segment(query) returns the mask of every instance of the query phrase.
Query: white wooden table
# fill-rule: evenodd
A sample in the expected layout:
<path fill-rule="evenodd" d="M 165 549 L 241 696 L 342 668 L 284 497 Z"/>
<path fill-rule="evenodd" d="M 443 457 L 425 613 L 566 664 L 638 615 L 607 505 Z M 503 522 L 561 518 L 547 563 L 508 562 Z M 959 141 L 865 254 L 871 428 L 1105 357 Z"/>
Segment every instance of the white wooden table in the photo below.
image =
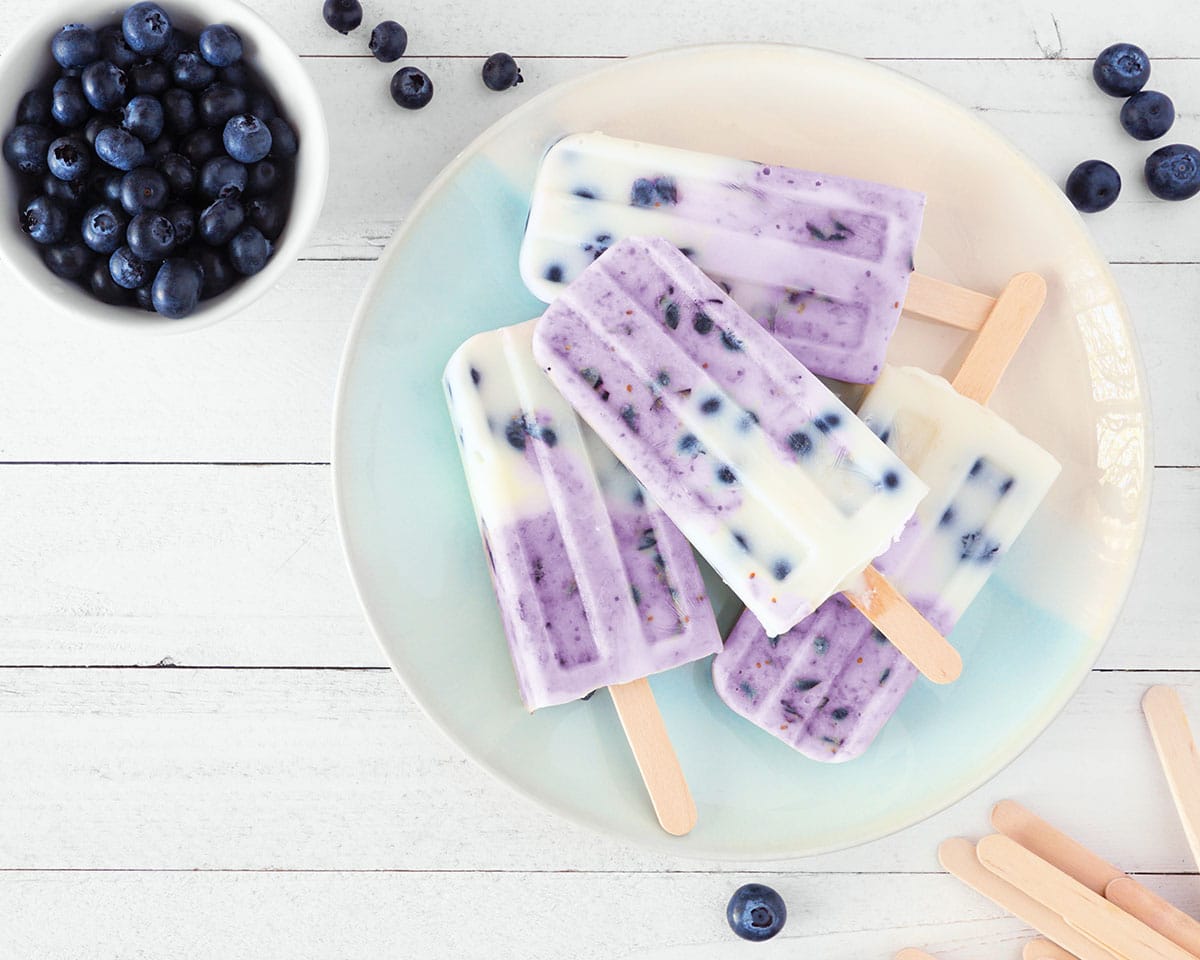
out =
<path fill-rule="evenodd" d="M 1115 39 L 1139 41 L 1155 59 L 1152 86 L 1174 95 L 1179 115 L 1171 140 L 1200 141 L 1200 7 L 1105 0 L 979 0 L 975 2 L 619 0 L 596 4 L 533 0 L 390 4 L 368 0 L 365 28 L 345 39 L 322 25 L 319 0 L 256 0 L 301 55 L 323 95 L 332 135 L 333 174 L 324 215 L 306 255 L 255 308 L 206 332 L 166 340 L 121 341 L 50 318 L 0 264 L 0 958 L 541 958 L 622 956 L 655 946 L 731 940 L 722 912 L 730 892 L 750 877 L 776 885 L 790 905 L 788 956 L 885 957 L 904 944 L 928 945 L 947 958 L 1016 957 L 1024 928 L 938 871 L 933 847 L 949 834 L 980 835 L 992 800 L 1014 795 L 1195 913 L 1200 889 L 1137 708 L 1150 682 L 1173 682 L 1200 721 L 1200 596 L 1191 573 L 1200 563 L 1200 310 L 1200 204 L 1154 203 L 1133 174 L 1147 150 L 1120 133 L 1116 103 L 1090 86 L 1090 58 Z M 1130 600 L 1096 671 L 1047 734 L 983 790 L 930 821 L 869 847 L 786 865 L 701 864 L 643 852 L 578 829 L 513 794 L 467 760 L 425 720 L 388 669 L 357 607 L 335 534 L 328 463 L 332 390 L 343 339 L 372 263 L 430 177 L 488 123 L 540 91 L 616 57 L 682 43 L 762 38 L 807 43 L 878 59 L 935 87 L 980 113 L 1060 180 L 1077 160 L 1103 155 L 1130 175 L 1120 204 L 1089 222 L 1125 293 L 1137 327 L 1156 408 L 1154 501 L 1147 544 Z M 393 15 L 410 29 L 412 61 L 434 77 L 436 97 L 420 114 L 395 109 L 386 94 L 390 69 L 364 56 L 370 24 Z M 518 55 L 527 83 L 502 95 L 486 91 L 477 77 L 483 57 L 500 48 Z M 0 35 L 3 50 L 37 0 L 7 0 Z"/>

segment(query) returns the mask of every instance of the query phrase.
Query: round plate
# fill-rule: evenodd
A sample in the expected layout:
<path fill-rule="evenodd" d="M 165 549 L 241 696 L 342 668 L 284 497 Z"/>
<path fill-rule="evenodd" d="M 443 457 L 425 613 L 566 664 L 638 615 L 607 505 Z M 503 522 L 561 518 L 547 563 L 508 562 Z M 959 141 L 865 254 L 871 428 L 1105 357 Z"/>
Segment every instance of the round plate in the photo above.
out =
<path fill-rule="evenodd" d="M 901 829 L 960 799 L 1018 755 L 1062 708 L 1096 659 L 1124 598 L 1142 541 L 1149 490 L 1149 413 L 1138 353 L 1119 293 L 1077 215 L 1050 181 L 987 125 L 931 89 L 877 65 L 823 51 L 755 43 L 682 49 L 629 60 L 552 89 L 494 125 L 435 179 L 386 251 L 362 300 L 344 358 L 335 417 L 334 464 L 339 519 L 350 567 L 370 622 L 396 670 L 428 714 L 470 755 L 504 781 L 567 817 L 617 836 L 682 855 L 710 858 L 784 858 L 841 848 Z M 532 181 L 543 150 L 566 132 L 587 130 L 876 180 L 925 191 L 929 200 L 916 264 L 926 273 L 994 294 L 1018 270 L 1040 271 L 1049 281 L 1049 301 L 991 403 L 1065 467 L 1049 498 L 952 635 L 965 660 L 964 677 L 948 688 L 920 681 L 872 748 L 862 758 L 835 766 L 810 761 L 732 712 L 715 696 L 707 660 L 658 675 L 652 684 L 698 806 L 699 824 L 687 838 L 670 838 L 658 828 L 607 694 L 529 715 L 520 703 L 440 384 L 442 368 L 456 346 L 474 332 L 530 319 L 544 308 L 523 287 L 516 264 Z M 965 352 L 967 334 L 904 318 L 889 359 L 950 373 Z M 713 597 L 726 630 L 737 614 L 737 603 L 720 587 Z"/>

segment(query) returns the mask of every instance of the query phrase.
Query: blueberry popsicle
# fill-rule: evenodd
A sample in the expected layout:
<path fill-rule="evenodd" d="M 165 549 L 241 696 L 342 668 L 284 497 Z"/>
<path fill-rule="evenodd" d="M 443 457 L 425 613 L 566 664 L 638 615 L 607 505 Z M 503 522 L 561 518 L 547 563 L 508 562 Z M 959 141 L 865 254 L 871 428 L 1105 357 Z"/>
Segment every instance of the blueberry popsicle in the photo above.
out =
<path fill-rule="evenodd" d="M 534 337 L 534 354 L 564 396 L 646 488 L 702 555 L 763 623 L 776 634 L 790 629 L 831 594 L 844 589 L 884 624 L 892 609 L 910 609 L 867 564 L 901 533 L 926 490 L 924 484 L 812 374 L 671 244 L 662 238 L 630 238 L 617 242 L 574 281 L 540 319 Z M 900 636 L 954 651 L 921 620 L 904 615 Z M 932 671 L 945 681 L 958 675 L 954 665 L 939 661 Z"/>
<path fill-rule="evenodd" d="M 1022 275 L 1003 296 L 953 383 L 915 368 L 886 368 L 859 410 L 859 416 L 931 489 L 900 538 L 875 564 L 940 631 L 950 632 L 1042 501 L 1061 468 L 1054 458 L 972 397 L 984 402 L 1040 305 L 1045 289 L 1039 278 Z M 717 694 L 735 711 L 811 758 L 841 762 L 862 755 L 891 716 L 916 678 L 916 669 L 861 615 L 841 598 L 833 598 L 791 631 L 773 636 L 749 615 L 742 615 L 712 667 Z M 1028 300 L 1019 296 L 1023 287 L 1033 294 Z"/>
<path fill-rule="evenodd" d="M 866 383 L 876 380 L 905 299 L 924 210 L 924 195 L 891 186 L 587 133 L 566 136 L 547 151 L 538 173 L 520 258 L 521 273 L 530 291 L 548 304 L 615 240 L 636 234 L 662 236 L 684 252 L 813 372 L 841 380 Z"/>

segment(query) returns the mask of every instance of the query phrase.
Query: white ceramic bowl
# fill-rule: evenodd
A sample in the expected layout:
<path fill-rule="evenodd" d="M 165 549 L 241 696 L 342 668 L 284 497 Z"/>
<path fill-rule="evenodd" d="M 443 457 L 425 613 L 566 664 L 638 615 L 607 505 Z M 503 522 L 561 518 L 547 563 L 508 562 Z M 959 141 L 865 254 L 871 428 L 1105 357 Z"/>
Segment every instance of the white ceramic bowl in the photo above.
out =
<path fill-rule="evenodd" d="M 297 132 L 299 145 L 291 210 L 286 225 L 266 266 L 259 274 L 241 280 L 221 295 L 201 302 L 193 314 L 175 321 L 133 306 L 114 306 L 103 303 L 75 283 L 58 278 L 42 262 L 41 249 L 20 231 L 17 213 L 17 176 L 5 163 L 0 178 L 0 259 L 57 312 L 87 323 L 142 334 L 180 333 L 206 327 L 243 309 L 272 287 L 301 252 L 321 212 L 328 176 L 328 133 L 318 94 L 296 55 L 263 19 L 236 0 L 160 0 L 175 25 L 194 34 L 213 22 L 230 24 L 242 37 L 245 60 L 263 76 L 280 109 Z M 96 29 L 118 21 L 129 4 L 105 0 L 74 0 L 53 6 L 31 22 L 0 58 L 0 118 L 3 136 L 11 129 L 18 100 L 25 91 L 45 82 L 56 68 L 50 54 L 50 39 L 65 22 L 83 22 Z"/>

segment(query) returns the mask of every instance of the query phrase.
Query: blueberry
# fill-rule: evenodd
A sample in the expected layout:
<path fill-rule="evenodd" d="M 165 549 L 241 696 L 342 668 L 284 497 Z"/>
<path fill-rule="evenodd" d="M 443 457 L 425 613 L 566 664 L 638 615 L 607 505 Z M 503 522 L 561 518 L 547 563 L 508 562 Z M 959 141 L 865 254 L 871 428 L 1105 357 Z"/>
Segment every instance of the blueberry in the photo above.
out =
<path fill-rule="evenodd" d="M 90 113 L 88 102 L 84 95 L 80 78 L 62 77 L 55 82 L 52 89 L 52 99 L 51 114 L 53 119 L 63 127 L 73 128 L 85 123 Z"/>
<path fill-rule="evenodd" d="M 185 197 L 191 193 L 196 183 L 196 176 L 195 169 L 187 158 L 177 153 L 168 153 L 157 161 L 156 168 L 165 178 L 171 194 L 180 197 Z"/>
<path fill-rule="evenodd" d="M 192 132 L 182 141 L 179 152 L 183 155 L 197 168 L 201 166 L 209 159 L 220 154 L 223 150 L 220 133 L 216 130 L 204 128 Z"/>
<path fill-rule="evenodd" d="M 433 85 L 428 76 L 419 68 L 408 66 L 400 69 L 393 75 L 390 85 L 391 96 L 398 105 L 407 109 L 420 109 L 429 103 L 433 95 Z"/>
<path fill-rule="evenodd" d="M 216 200 L 202 211 L 198 219 L 198 232 L 201 239 L 214 247 L 227 243 L 241 226 L 245 218 L 244 208 L 237 199 L 225 197 Z"/>
<path fill-rule="evenodd" d="M 128 302 L 129 294 L 125 289 L 116 284 L 112 277 L 107 258 L 99 258 L 94 263 L 88 277 L 89 287 L 95 297 L 105 303 L 112 305 L 120 305 Z"/>
<path fill-rule="evenodd" d="M 90 181 L 91 190 L 98 200 L 119 206 L 120 202 L 120 190 L 123 174 L 110 168 L 104 167 L 93 174 Z"/>
<path fill-rule="evenodd" d="M 407 33 L 404 27 L 395 21 L 387 20 L 381 22 L 373 29 L 369 42 L 369 49 L 375 58 L 381 62 L 390 63 L 400 58 L 406 50 L 408 39 Z"/>
<path fill-rule="evenodd" d="M 171 88 L 164 93 L 162 100 L 165 126 L 173 132 L 180 135 L 189 133 L 196 129 L 198 122 L 197 110 L 192 94 L 187 91 L 176 88 Z"/>
<path fill-rule="evenodd" d="M 43 259 L 47 266 L 55 275 L 65 279 L 77 279 L 84 274 L 91 262 L 92 254 L 83 244 L 77 241 L 68 241 L 46 247 L 43 253 Z"/>
<path fill-rule="evenodd" d="M 169 154 L 175 153 L 175 141 L 169 136 L 162 136 L 145 147 L 144 160 L 147 165 L 156 165 L 161 158 Z"/>
<path fill-rule="evenodd" d="M 127 69 L 133 66 L 139 59 L 138 54 L 129 46 L 119 25 L 112 25 L 102 29 L 98 34 L 100 46 L 100 54 L 102 58 L 111 62 L 123 69 Z"/>
<path fill-rule="evenodd" d="M 323 9 L 323 18 L 328 26 L 344 35 L 357 28 L 361 23 L 363 16 L 363 11 L 359 0 L 324 0 Z"/>
<path fill-rule="evenodd" d="M 248 195 L 256 196 L 273 192 L 282 179 L 279 167 L 274 161 L 267 159 L 250 166 L 247 172 L 247 178 L 244 192 Z"/>
<path fill-rule="evenodd" d="M 102 129 L 96 136 L 95 152 L 102 161 L 119 170 L 128 171 L 140 165 L 144 157 L 145 150 L 141 141 L 131 133 L 117 127 L 110 126 Z"/>
<path fill-rule="evenodd" d="M 136 95 L 124 106 L 120 114 L 121 125 L 124 129 L 138 137 L 145 144 L 156 140 L 162 135 L 164 124 L 164 112 L 161 102 L 152 95 Z"/>
<path fill-rule="evenodd" d="M 129 47 L 136 52 L 145 55 L 153 55 L 162 51 L 167 44 L 172 32 L 172 27 L 170 19 L 164 10 L 154 2 L 139 2 L 128 8 L 122 17 L 122 29 L 124 37 Z"/>
<path fill-rule="evenodd" d="M 67 181 L 74 181 L 83 179 L 90 170 L 91 150 L 82 138 L 75 136 L 59 137 L 51 143 L 47 152 L 47 165 L 50 173 L 60 180 Z"/>
<path fill-rule="evenodd" d="M 62 180 L 51 173 L 47 173 L 42 180 L 42 192 L 51 198 L 61 203 L 65 208 L 72 209 L 81 206 L 89 190 L 89 182 L 84 179 L 80 179 L 69 181 Z"/>
<path fill-rule="evenodd" d="M 752 883 L 741 886 L 735 891 L 727 906 L 727 921 L 736 935 L 743 939 L 753 941 L 765 941 L 777 935 L 785 924 L 787 913 L 785 903 L 778 893 L 770 887 L 762 884 Z"/>
<path fill-rule="evenodd" d="M 245 87 L 251 84 L 253 77 L 247 65 L 243 61 L 239 61 L 226 67 L 219 69 L 218 74 L 219 81 L 237 87 Z"/>
<path fill-rule="evenodd" d="M 228 256 L 233 269 L 240 274 L 248 276 L 258 273 L 262 270 L 271 254 L 271 245 L 256 227 L 248 225 L 242 227 L 230 240 L 228 246 Z"/>
<path fill-rule="evenodd" d="M 176 85 L 184 89 L 195 91 L 203 89 L 216 80 L 216 69 L 209 64 L 195 50 L 187 50 L 179 54 L 171 65 L 172 76 Z"/>
<path fill-rule="evenodd" d="M 199 36 L 198 45 L 199 51 L 204 60 L 215 67 L 225 68 L 239 61 L 243 54 L 243 46 L 240 36 L 233 28 L 225 24 L 214 24 L 205 28 Z"/>
<path fill-rule="evenodd" d="M 270 151 L 272 142 L 271 132 L 264 122 L 251 114 L 240 114 L 231 118 L 226 122 L 223 133 L 223 144 L 230 157 L 242 163 L 254 163 L 265 158 Z"/>
<path fill-rule="evenodd" d="M 246 211 L 249 222 L 255 226 L 270 240 L 275 241 L 281 234 L 287 218 L 287 212 L 286 205 L 276 196 L 259 196 L 251 199 L 247 205 Z"/>
<path fill-rule="evenodd" d="M 126 233 L 126 241 L 134 256 L 144 261 L 159 261 L 165 258 L 176 246 L 176 236 L 173 222 L 162 213 L 148 211 L 137 214 L 130 220 Z"/>
<path fill-rule="evenodd" d="M 34 125 L 45 126 L 50 123 L 52 100 L 50 93 L 43 89 L 34 89 L 26 92 L 19 101 L 16 116 L 16 125 Z"/>
<path fill-rule="evenodd" d="M 156 57 L 159 61 L 169 66 L 173 65 L 180 54 L 187 51 L 196 51 L 198 38 L 184 31 L 177 29 L 173 29 L 166 43 Z"/>
<path fill-rule="evenodd" d="M 1096 59 L 1093 66 L 1093 77 L 1098 87 L 1104 92 L 1115 97 L 1128 97 L 1142 89 L 1149 79 L 1151 66 L 1147 54 L 1138 46 L 1128 43 L 1118 43 L 1105 48 Z"/>
<path fill-rule="evenodd" d="M 1166 95 L 1156 91 L 1143 90 L 1130 97 L 1123 105 L 1120 112 L 1120 121 L 1125 130 L 1136 139 L 1144 141 L 1153 140 L 1163 136 L 1171 127 L 1175 118 L 1175 111 L 1171 99 Z"/>
<path fill-rule="evenodd" d="M 183 246 L 190 242 L 195 235 L 196 227 L 196 211 L 190 204 L 176 202 L 164 209 L 163 214 L 171 223 L 174 233 L 176 246 Z"/>
<path fill-rule="evenodd" d="M 193 259 L 173 258 L 164 262 L 155 275 L 151 290 L 153 306 L 158 313 L 172 319 L 185 317 L 194 310 L 199 300 L 204 282 L 204 276 L 201 266 Z"/>
<path fill-rule="evenodd" d="M 120 108 L 124 101 L 127 84 L 127 78 L 125 72 L 110 62 L 101 60 L 94 62 L 84 69 L 81 77 L 82 89 L 87 102 L 95 109 L 102 112 L 114 111 Z"/>
<path fill-rule="evenodd" d="M 1144 176 L 1149 189 L 1155 196 L 1165 200 L 1184 200 L 1200 192 L 1200 150 L 1193 146 L 1184 144 L 1172 144 L 1157 149 L 1147 158 L 1144 168 Z"/>
<path fill-rule="evenodd" d="M 291 159 L 298 153 L 298 143 L 296 133 L 288 122 L 284 118 L 276 116 L 268 120 L 267 124 L 272 136 L 271 156 L 276 159 Z"/>
<path fill-rule="evenodd" d="M 207 299 L 220 294 L 232 286 L 237 277 L 223 252 L 208 246 L 196 251 L 195 258 L 203 272 L 203 282 L 200 295 L 201 299 Z"/>
<path fill-rule="evenodd" d="M 155 312 L 152 296 L 152 284 L 146 284 L 137 288 L 133 292 L 134 300 L 139 307 L 146 311 Z"/>
<path fill-rule="evenodd" d="M 148 167 L 139 167 L 125 174 L 121 184 L 121 204 L 124 210 L 131 215 L 153 210 L 160 210 L 166 205 L 169 189 L 166 179 L 158 170 Z"/>
<path fill-rule="evenodd" d="M 51 44 L 52 55 L 57 63 L 64 68 L 83 68 L 101 57 L 100 41 L 96 33 L 85 25 L 80 23 L 72 23 L 62 27 L 52 39 Z"/>
<path fill-rule="evenodd" d="M 244 165 L 225 155 L 219 155 L 206 161 L 200 171 L 198 183 L 200 193 L 207 201 L 222 197 L 240 197 L 245 189 L 247 181 L 247 170 Z"/>
<path fill-rule="evenodd" d="M 1116 200 L 1121 188 L 1121 179 L 1116 169 L 1106 162 L 1099 160 L 1088 160 L 1077 165 L 1067 178 L 1065 190 L 1067 196 L 1075 207 L 1082 212 L 1091 213 L 1101 211 L 1112 205 Z"/>
<path fill-rule="evenodd" d="M 109 261 L 109 269 L 115 283 L 124 289 L 131 290 L 143 285 L 150 279 L 150 266 L 144 261 L 136 256 L 128 246 L 120 246 L 111 254 Z"/>
<path fill-rule="evenodd" d="M 126 221 L 122 213 L 110 203 L 105 202 L 92 207 L 85 214 L 82 221 L 81 230 L 82 239 L 89 248 L 97 253 L 108 255 L 113 253 L 123 242 Z"/>
<path fill-rule="evenodd" d="M 96 137 L 100 130 L 111 123 L 110 119 L 102 115 L 97 114 L 92 116 L 87 122 L 84 128 L 84 137 L 89 146 L 94 147 Z"/>
<path fill-rule="evenodd" d="M 67 217 L 65 209 L 60 203 L 44 195 L 39 195 L 24 206 L 19 218 L 21 230 L 37 243 L 47 245 L 59 242 L 66 235 Z"/>
<path fill-rule="evenodd" d="M 511 55 L 501 52 L 493 54 L 486 59 L 481 71 L 484 84 L 493 91 L 500 91 L 514 87 L 523 81 L 519 67 Z"/>
<path fill-rule="evenodd" d="M 52 140 L 51 130 L 41 126 L 25 124 L 17 126 L 4 138 L 3 153 L 6 162 L 16 171 L 27 174 L 41 174 L 47 171 L 47 156 Z"/>
<path fill-rule="evenodd" d="M 248 100 L 245 90 L 222 81 L 218 81 L 205 88 L 198 98 L 198 109 L 201 123 L 206 126 L 222 128 L 231 117 L 247 112 Z"/>

